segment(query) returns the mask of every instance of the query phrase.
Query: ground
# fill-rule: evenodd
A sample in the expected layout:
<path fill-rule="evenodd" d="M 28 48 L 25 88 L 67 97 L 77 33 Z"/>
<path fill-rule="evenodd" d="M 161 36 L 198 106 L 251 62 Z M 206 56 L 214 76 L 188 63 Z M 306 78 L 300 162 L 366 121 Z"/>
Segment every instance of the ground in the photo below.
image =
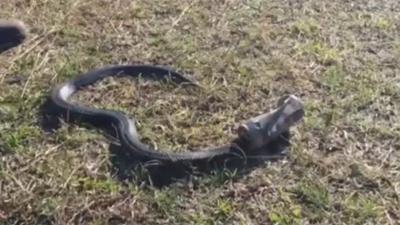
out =
<path fill-rule="evenodd" d="M 400 216 L 400 67 L 400 2 L 395 0 L 337 0 L 246 0 L 195 1 L 171 0 L 139 1 L 119 0 L 55 0 L 1 0 L 1 18 L 15 18 L 23 20 L 29 28 L 29 37 L 23 45 L 0 57 L 0 224 L 281 224 L 399 224 Z M 181 90 L 122 79 L 108 79 L 79 93 L 75 99 L 81 103 L 122 111 L 138 119 L 140 131 L 146 142 L 158 148 L 181 151 L 227 143 L 235 134 L 235 125 L 250 117 L 272 109 L 278 99 L 286 94 L 295 94 L 304 101 L 306 113 L 304 120 L 294 128 L 288 158 L 259 167 L 244 176 L 234 173 L 221 173 L 193 178 L 191 182 L 177 182 L 160 189 L 137 182 L 123 182 L 115 178 L 109 158 L 109 140 L 96 130 L 65 123 L 56 133 L 46 133 L 39 125 L 39 108 L 54 86 L 79 74 L 105 65 L 122 63 L 149 63 L 169 66 L 183 72 L 204 86 L 203 90 Z"/>

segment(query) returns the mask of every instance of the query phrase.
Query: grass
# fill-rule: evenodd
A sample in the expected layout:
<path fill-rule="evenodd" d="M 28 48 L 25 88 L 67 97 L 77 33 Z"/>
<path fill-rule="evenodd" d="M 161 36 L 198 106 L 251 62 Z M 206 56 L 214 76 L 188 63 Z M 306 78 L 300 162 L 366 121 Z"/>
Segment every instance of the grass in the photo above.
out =
<path fill-rule="evenodd" d="M 395 9 L 400 7 L 399 1 L 351 1 L 303 0 L 294 2 L 286 0 L 246 1 L 123 1 L 93 0 L 42 1 L 2 0 L 0 4 L 3 18 L 19 18 L 30 27 L 28 40 L 21 46 L 0 56 L 0 224 L 282 224 L 398 224 L 400 212 L 399 191 L 400 108 L 399 48 L 399 25 Z M 302 97 L 306 106 L 305 121 L 295 128 L 288 158 L 258 168 L 243 177 L 233 173 L 218 173 L 200 177 L 194 176 L 190 182 L 177 182 L 161 189 L 135 182 L 122 182 L 115 178 L 110 160 L 109 140 L 97 131 L 65 123 L 55 134 L 45 133 L 38 124 L 39 109 L 52 87 L 81 73 L 110 64 L 139 62 L 167 65 L 182 71 L 206 88 L 201 90 L 177 89 L 172 86 L 125 79 L 107 79 L 78 93 L 73 99 L 80 103 L 104 108 L 121 110 L 138 120 L 138 127 L 144 141 L 161 151 L 189 151 L 226 143 L 235 135 L 235 124 L 274 107 L 281 95 L 291 93 Z"/>

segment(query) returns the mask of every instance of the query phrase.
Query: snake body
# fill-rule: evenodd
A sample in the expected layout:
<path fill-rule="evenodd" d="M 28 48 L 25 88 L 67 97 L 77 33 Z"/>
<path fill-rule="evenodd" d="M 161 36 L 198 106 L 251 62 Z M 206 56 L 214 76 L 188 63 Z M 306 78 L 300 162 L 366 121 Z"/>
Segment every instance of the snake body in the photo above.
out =
<path fill-rule="evenodd" d="M 73 79 L 62 84 L 53 89 L 50 98 L 50 102 L 52 106 L 51 114 L 55 115 L 62 118 L 68 122 L 75 122 L 88 124 L 105 129 L 106 131 L 119 140 L 121 148 L 128 154 L 143 162 L 155 161 L 162 164 L 191 163 L 203 163 L 218 159 L 223 160 L 234 157 L 244 158 L 256 152 L 250 149 L 252 144 L 241 138 L 236 138 L 230 143 L 225 145 L 204 150 L 192 151 L 188 151 L 180 153 L 174 153 L 166 151 L 156 151 L 140 141 L 139 135 L 136 128 L 134 119 L 129 118 L 124 114 L 118 111 L 107 110 L 92 108 L 71 103 L 68 99 L 79 90 L 98 81 L 110 76 L 119 77 L 119 76 L 140 77 L 145 79 L 165 81 L 168 80 L 179 85 L 199 86 L 194 82 L 183 75 L 169 68 L 151 65 L 111 65 L 77 76 Z M 276 130 L 276 126 L 272 127 L 266 122 L 267 131 Z M 274 118 L 281 124 L 286 121 L 281 118 Z M 278 117 L 286 112 L 275 113 Z M 289 134 L 283 127 L 283 134 Z M 293 115 L 293 112 L 288 113 Z M 269 124 L 276 124 L 276 122 Z M 265 149 L 260 150 L 265 151 Z"/>
<path fill-rule="evenodd" d="M 60 85 L 53 90 L 50 97 L 52 104 L 52 113 L 57 115 L 69 121 L 78 122 L 83 122 L 98 127 L 105 127 L 108 129 L 113 129 L 112 133 L 120 142 L 122 148 L 131 154 L 145 161 L 152 160 L 156 160 L 160 162 L 184 162 L 209 160 L 215 157 L 226 157 L 234 155 L 243 154 L 241 149 L 234 143 L 206 150 L 193 151 L 189 151 L 182 153 L 171 153 L 164 151 L 156 151 L 141 142 L 137 132 L 134 119 L 129 118 L 121 112 L 108 110 L 99 109 L 73 104 L 67 100 L 76 92 L 84 87 L 92 84 L 109 76 L 121 76 L 140 77 L 145 79 L 158 80 L 169 80 L 177 84 L 186 85 L 197 86 L 195 82 L 187 78 L 181 74 L 171 69 L 162 66 L 142 65 L 114 65 L 95 70 L 79 76 L 67 82 Z"/>
<path fill-rule="evenodd" d="M 120 147 L 125 155 L 134 157 L 136 161 L 153 164 L 157 164 L 152 176 L 161 184 L 168 174 L 172 176 L 182 174 L 182 164 L 186 169 L 186 165 L 195 166 L 207 164 L 212 161 L 217 163 L 231 159 L 246 159 L 254 154 L 259 159 L 258 153 L 264 153 L 269 147 L 274 146 L 279 149 L 284 139 L 283 146 L 287 145 L 286 139 L 290 136 L 288 129 L 302 118 L 304 114 L 303 107 L 300 101 L 294 95 L 281 104 L 279 109 L 268 115 L 260 115 L 249 122 L 239 127 L 239 137 L 233 140 L 229 144 L 205 150 L 189 151 L 182 153 L 168 153 L 164 151 L 157 151 L 142 143 L 136 128 L 134 119 L 129 118 L 121 112 L 87 107 L 71 103 L 68 99 L 80 89 L 110 76 L 123 76 L 138 77 L 155 80 L 169 80 L 179 85 L 183 84 L 197 86 L 195 82 L 187 78 L 181 74 L 169 68 L 151 65 L 110 65 L 81 75 L 54 88 L 49 98 L 50 108 L 44 109 L 45 114 L 62 118 L 67 122 L 85 123 L 102 128 L 120 141 Z M 24 24 L 18 21 L 6 21 L 0 20 L 0 53 L 1 53 L 22 43 L 26 35 Z M 45 108 L 49 105 L 45 104 Z"/>

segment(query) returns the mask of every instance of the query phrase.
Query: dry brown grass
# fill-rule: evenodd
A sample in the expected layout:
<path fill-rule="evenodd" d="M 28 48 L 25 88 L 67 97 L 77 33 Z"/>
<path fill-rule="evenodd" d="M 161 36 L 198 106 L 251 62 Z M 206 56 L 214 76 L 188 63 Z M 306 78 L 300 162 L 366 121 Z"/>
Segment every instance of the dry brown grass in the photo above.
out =
<path fill-rule="evenodd" d="M 399 164 L 400 134 L 399 20 L 400 2 L 393 0 L 380 1 L 376 0 L 335 1 L 319 0 L 179 1 L 77 0 L 55 1 L 33 0 L 2 0 L 0 4 L 2 18 L 20 18 L 30 27 L 29 39 L 21 46 L 0 57 L 0 224 L 399 224 L 400 171 Z M 124 185 L 113 176 L 108 151 L 109 141 L 98 132 L 67 124 L 54 134 L 44 133 L 38 125 L 39 107 L 53 86 L 80 73 L 109 64 L 136 62 L 167 65 L 185 72 L 204 86 L 206 90 L 195 92 L 137 83 L 125 80 L 105 81 L 80 93 L 76 99 L 86 104 L 121 110 L 139 119 L 141 132 L 148 142 L 173 150 L 226 143 L 233 135 L 234 124 L 271 108 L 282 95 L 293 92 L 306 102 L 305 122 L 295 128 L 289 158 L 262 167 L 243 177 L 224 173 L 201 177 L 194 177 L 192 183 L 178 183 L 159 189 L 134 183 Z"/>

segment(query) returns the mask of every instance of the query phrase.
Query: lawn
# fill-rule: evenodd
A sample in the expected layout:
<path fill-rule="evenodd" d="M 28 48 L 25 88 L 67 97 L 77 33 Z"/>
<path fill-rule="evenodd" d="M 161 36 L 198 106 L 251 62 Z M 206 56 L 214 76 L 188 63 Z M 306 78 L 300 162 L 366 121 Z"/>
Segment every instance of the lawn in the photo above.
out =
<path fill-rule="evenodd" d="M 203 225 L 232 224 L 400 224 L 400 1 L 394 0 L 249 0 L 245 1 L 231 0 L 152 0 L 64 0 L 1 0 L 0 5 L 0 18 L 16 18 L 25 22 L 29 29 L 29 36 L 24 44 L 0 56 L 0 224 L 199 224 Z M 304 100 L 306 116 L 293 130 L 288 157 L 256 168 L 244 175 L 233 172 L 220 172 L 204 176 L 192 176 L 189 181 L 181 181 L 159 188 L 134 180 L 122 181 L 116 178 L 110 158 L 110 140 L 96 130 L 67 123 L 51 134 L 40 127 L 40 109 L 52 87 L 83 73 L 109 64 L 146 63 L 170 66 L 184 73 L 206 88 L 199 90 L 184 90 L 162 85 L 124 79 L 107 79 L 79 92 L 73 99 L 81 104 L 122 111 L 138 120 L 139 131 L 146 143 L 167 151 L 188 151 L 200 147 L 210 147 L 228 143 L 235 134 L 235 126 L 246 119 L 272 109 L 283 95 L 294 94 Z"/>

